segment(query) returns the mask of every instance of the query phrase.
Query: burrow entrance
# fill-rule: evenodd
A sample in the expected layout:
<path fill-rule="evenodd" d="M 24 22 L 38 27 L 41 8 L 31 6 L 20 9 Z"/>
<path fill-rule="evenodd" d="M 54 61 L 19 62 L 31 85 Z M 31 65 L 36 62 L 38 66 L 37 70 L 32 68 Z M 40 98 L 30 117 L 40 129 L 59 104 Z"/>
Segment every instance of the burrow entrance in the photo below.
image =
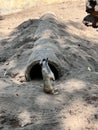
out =
<path fill-rule="evenodd" d="M 30 66 L 29 73 L 27 75 L 27 80 L 29 77 L 29 80 L 42 80 L 42 76 L 41 67 L 37 62 L 36 64 L 31 67 Z M 49 66 L 54 74 L 56 80 L 59 79 L 59 73 L 57 69 L 53 64 L 49 63 Z"/>

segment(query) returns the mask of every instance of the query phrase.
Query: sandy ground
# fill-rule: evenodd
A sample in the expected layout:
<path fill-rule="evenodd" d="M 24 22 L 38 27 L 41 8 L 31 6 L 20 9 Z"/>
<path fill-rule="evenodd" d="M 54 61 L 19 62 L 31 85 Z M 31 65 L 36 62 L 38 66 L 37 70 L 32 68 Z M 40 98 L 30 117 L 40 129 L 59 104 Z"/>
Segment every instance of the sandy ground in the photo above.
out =
<path fill-rule="evenodd" d="M 15 13 L 10 15 L 3 16 L 3 20 L 0 20 L 0 129 L 3 130 L 64 130 L 98 130 L 98 30 L 91 27 L 86 27 L 82 22 L 84 18 L 87 14 L 85 12 L 85 0 L 77 1 L 67 1 L 57 4 L 37 6 L 24 11 L 24 12 Z M 50 95 L 43 92 L 42 85 L 42 81 L 37 80 L 29 82 L 20 82 L 21 76 L 19 76 L 22 72 L 22 67 L 25 60 L 25 63 L 27 59 L 26 54 L 28 54 L 27 50 L 29 51 L 32 47 L 27 45 L 25 41 L 25 47 L 22 43 L 21 46 L 17 47 L 18 43 L 17 42 L 23 43 L 24 41 L 19 41 L 21 37 L 17 35 L 19 34 L 16 30 L 17 26 L 30 19 L 37 19 L 41 16 L 48 12 L 55 13 L 59 20 L 63 22 L 66 26 L 65 30 L 66 34 L 62 38 L 65 42 L 60 46 L 63 48 L 64 52 L 68 57 L 68 61 L 72 62 L 71 69 L 67 77 L 65 73 L 65 75 L 55 82 L 59 90 L 59 95 Z M 18 72 L 18 78 L 13 68 L 17 67 L 19 61 L 21 66 Z M 13 61 L 18 57 L 17 63 Z M 10 71 L 8 70 L 12 70 L 12 74 L 6 72 Z M 71 49 L 68 50 L 69 45 Z M 19 40 L 14 39 L 16 38 L 19 39 Z M 76 55 L 69 55 L 74 54 Z"/>

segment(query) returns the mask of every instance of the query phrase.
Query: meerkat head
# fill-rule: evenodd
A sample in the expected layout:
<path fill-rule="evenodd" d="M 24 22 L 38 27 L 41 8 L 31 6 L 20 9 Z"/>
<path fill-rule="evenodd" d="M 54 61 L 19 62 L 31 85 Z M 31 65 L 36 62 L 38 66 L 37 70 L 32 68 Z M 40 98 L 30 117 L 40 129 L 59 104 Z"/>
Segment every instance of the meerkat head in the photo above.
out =
<path fill-rule="evenodd" d="M 42 66 L 43 63 L 48 63 L 48 58 L 44 59 L 46 58 L 42 59 L 39 61 L 39 64 Z"/>

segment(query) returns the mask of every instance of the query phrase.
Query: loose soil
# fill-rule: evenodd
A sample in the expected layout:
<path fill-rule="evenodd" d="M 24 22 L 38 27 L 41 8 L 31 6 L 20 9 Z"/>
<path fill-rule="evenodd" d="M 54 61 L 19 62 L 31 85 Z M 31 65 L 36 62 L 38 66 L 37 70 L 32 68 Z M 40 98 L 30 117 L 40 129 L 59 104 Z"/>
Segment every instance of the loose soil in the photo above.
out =
<path fill-rule="evenodd" d="M 96 28 L 88 27 L 83 24 L 83 20 L 87 15 L 85 11 L 85 1 L 81 0 L 71 1 L 73 0 L 65 1 L 66 2 L 57 3 L 49 5 L 44 5 L 33 7 L 24 11 L 8 15 L 0 16 L 0 129 L 3 130 L 98 130 L 98 29 Z M 60 37 L 57 40 L 59 44 L 60 48 L 62 52 L 61 61 L 65 62 L 63 76 L 56 80 L 56 86 L 59 90 L 59 94 L 55 95 L 47 94 L 43 92 L 43 81 L 37 79 L 27 82 L 24 77 L 24 69 L 34 46 L 33 36 L 39 24 L 40 18 L 42 15 L 49 12 L 55 14 L 60 24 L 58 25 L 61 33 Z"/>

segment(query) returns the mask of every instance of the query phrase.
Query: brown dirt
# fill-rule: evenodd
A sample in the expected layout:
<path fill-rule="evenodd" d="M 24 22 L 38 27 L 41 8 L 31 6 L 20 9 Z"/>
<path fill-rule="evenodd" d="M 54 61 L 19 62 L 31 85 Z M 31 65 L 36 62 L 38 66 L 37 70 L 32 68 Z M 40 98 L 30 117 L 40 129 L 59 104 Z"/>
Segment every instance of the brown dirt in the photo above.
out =
<path fill-rule="evenodd" d="M 82 22 L 84 18 L 87 14 L 85 12 L 85 4 L 84 0 L 73 1 L 71 0 L 60 3 L 57 3 L 49 5 L 33 7 L 25 11 L 0 17 L 0 53 L 0 129 L 3 130 L 57 130 L 98 130 L 98 30 L 91 27 L 86 27 Z M 31 19 L 35 20 L 41 18 L 39 17 L 48 12 L 52 12 L 58 17 L 58 21 L 62 21 L 66 27 L 63 31 L 64 31 L 62 37 L 58 40 L 62 49 L 63 56 L 62 57 L 64 61 L 68 60 L 67 61 L 69 69 L 60 79 L 56 81 L 56 85 L 59 90 L 59 95 L 51 95 L 43 93 L 42 84 L 42 80 L 36 80 L 29 82 L 24 82 L 23 72 L 24 72 L 23 68 L 26 64 L 28 58 L 27 55 L 30 55 L 31 50 L 33 47 L 31 43 L 28 38 L 30 35 L 29 31 L 34 32 L 35 30 L 32 31 L 27 29 L 27 30 L 21 28 L 20 24 L 24 25 L 24 21 Z M 25 38 L 23 37 L 28 36 Z"/>

